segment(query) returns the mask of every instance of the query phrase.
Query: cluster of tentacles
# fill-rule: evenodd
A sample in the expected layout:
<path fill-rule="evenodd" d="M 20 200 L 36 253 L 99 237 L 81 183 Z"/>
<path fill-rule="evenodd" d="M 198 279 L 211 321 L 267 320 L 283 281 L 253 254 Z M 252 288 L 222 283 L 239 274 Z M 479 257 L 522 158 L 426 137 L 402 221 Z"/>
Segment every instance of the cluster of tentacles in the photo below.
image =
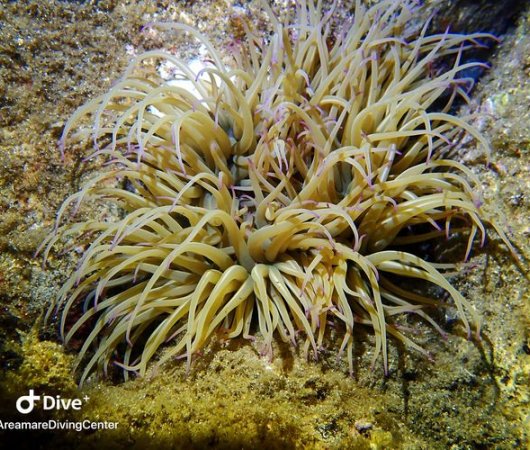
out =
<path fill-rule="evenodd" d="M 465 99 L 473 81 L 459 75 L 479 63 L 461 63 L 461 53 L 491 35 L 427 34 L 425 29 L 406 28 L 414 11 L 413 2 L 385 0 L 367 10 L 358 2 L 349 22 L 336 24 L 331 10 L 323 13 L 321 6 L 299 1 L 294 21 L 285 25 L 270 13 L 276 32 L 267 39 L 248 32 L 245 41 L 233 44 L 234 63 L 228 67 L 206 38 L 185 24 L 156 24 L 158 28 L 182 30 L 200 41 L 208 51 L 208 61 L 201 73 L 194 73 L 186 63 L 163 51 L 150 51 L 136 58 L 120 81 L 109 92 L 80 108 L 66 125 L 62 140 L 92 138 L 98 155 L 108 156 L 108 168 L 65 201 L 58 215 L 56 232 L 47 240 L 46 254 L 58 240 L 72 239 L 87 244 L 77 268 L 64 285 L 51 309 L 62 311 L 60 330 L 66 343 L 83 330 L 84 341 L 78 361 L 86 361 L 82 382 L 94 368 L 106 369 L 110 361 L 142 375 L 163 344 L 170 343 L 158 361 L 184 356 L 190 361 L 216 331 L 228 338 L 261 334 L 264 353 L 271 354 L 274 334 L 315 354 L 328 342 L 330 326 L 338 331 L 338 351 L 347 355 L 351 369 L 356 326 L 370 326 L 375 336 L 374 359 L 382 355 L 385 372 L 388 366 L 387 339 L 389 335 L 426 354 L 396 323 L 396 317 L 413 312 L 443 333 L 428 313 L 431 308 L 455 307 L 468 334 L 480 322 L 471 304 L 449 284 L 443 272 L 454 266 L 429 262 L 402 249 L 458 231 L 468 232 L 468 254 L 478 233 L 484 239 L 478 183 L 471 171 L 449 157 L 465 133 L 487 149 L 485 139 L 464 119 L 450 114 L 455 97 Z M 92 220 L 61 225 L 65 213 L 87 198 L 101 198 L 118 206 L 123 214 L 114 221 Z M 189 85 L 139 76 L 138 67 L 163 60 Z M 438 286 L 449 293 L 447 304 L 402 287 L 402 279 L 420 279 Z"/>

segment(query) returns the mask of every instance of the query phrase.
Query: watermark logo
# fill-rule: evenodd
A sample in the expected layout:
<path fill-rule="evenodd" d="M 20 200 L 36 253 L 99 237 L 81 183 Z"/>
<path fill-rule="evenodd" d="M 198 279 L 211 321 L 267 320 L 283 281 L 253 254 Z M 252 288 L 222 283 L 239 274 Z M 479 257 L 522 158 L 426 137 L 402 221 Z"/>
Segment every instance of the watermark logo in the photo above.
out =
<path fill-rule="evenodd" d="M 86 396 L 82 399 L 77 398 L 73 399 L 67 398 L 63 398 L 59 395 L 55 396 L 55 397 L 47 395 L 39 396 L 41 395 L 35 395 L 34 389 L 30 389 L 28 395 L 24 395 L 19 397 L 16 402 L 16 408 L 20 414 L 28 414 L 32 412 L 36 406 L 36 405 L 40 403 L 43 410 L 80 410 L 83 404 L 83 400 L 88 401 L 90 397 Z"/>
<path fill-rule="evenodd" d="M 78 432 L 86 430 L 94 431 L 103 430 L 115 430 L 118 426 L 118 422 L 108 421 L 94 421 L 87 419 L 74 421 L 70 420 L 58 420 L 52 418 L 42 421 L 5 421 L 0 419 L 0 431 L 7 430 L 18 430 L 22 431 L 33 430 L 74 430 Z M 19 413 L 25 415 L 29 414 L 36 409 L 44 411 L 64 411 L 73 410 L 77 411 L 81 410 L 82 406 L 88 402 L 89 398 L 86 394 L 83 398 L 63 398 L 59 395 L 53 396 L 41 394 L 37 395 L 34 389 L 29 389 L 29 394 L 20 396 L 16 401 L 15 407 Z"/>
<path fill-rule="evenodd" d="M 19 413 L 24 414 L 28 414 L 33 411 L 36 401 L 40 400 L 40 396 L 34 394 L 34 389 L 29 389 L 29 395 L 21 396 L 17 399 L 16 403 L 16 407 Z"/>

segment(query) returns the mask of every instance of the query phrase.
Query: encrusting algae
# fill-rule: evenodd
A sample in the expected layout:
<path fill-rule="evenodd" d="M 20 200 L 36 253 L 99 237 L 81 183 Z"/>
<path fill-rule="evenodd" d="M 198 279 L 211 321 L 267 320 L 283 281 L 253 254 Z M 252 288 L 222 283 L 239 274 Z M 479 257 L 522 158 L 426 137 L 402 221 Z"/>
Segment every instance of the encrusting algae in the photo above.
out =
<path fill-rule="evenodd" d="M 465 100 L 474 81 L 460 74 L 482 63 L 461 63 L 462 52 L 494 37 L 484 33 L 427 35 L 425 30 L 406 27 L 414 11 L 414 2 L 383 1 L 368 9 L 358 2 L 351 20 L 343 24 L 333 22 L 333 9 L 323 13 L 320 4 L 299 2 L 294 23 L 285 24 L 274 17 L 276 32 L 266 41 L 247 31 L 246 40 L 233 43 L 234 67 L 226 67 L 208 40 L 188 25 L 159 23 L 152 26 L 183 31 L 199 40 L 208 49 L 208 63 L 198 74 L 170 54 L 154 50 L 138 56 L 111 90 L 80 108 L 67 123 L 61 140 L 63 151 L 69 138 L 94 140 L 95 156 L 106 156 L 108 169 L 86 183 L 80 191 L 67 199 L 59 211 L 56 230 L 45 243 L 46 255 L 58 240 L 72 238 L 88 245 L 76 269 L 61 290 L 50 311 L 61 310 L 60 330 L 66 344 L 79 334 L 86 335 L 77 363 L 86 359 L 81 384 L 96 366 L 106 372 L 109 362 L 143 375 L 160 347 L 171 343 L 158 362 L 186 356 L 188 363 L 217 330 L 227 338 L 253 337 L 255 323 L 264 341 L 262 353 L 271 355 L 274 334 L 295 345 L 302 339 L 305 352 L 317 357 L 331 328 L 340 329 L 339 355 L 345 351 L 351 370 L 356 326 L 370 326 L 375 336 L 374 360 L 381 354 L 385 373 L 388 367 L 387 337 L 391 336 L 428 356 L 428 352 L 410 339 L 395 318 L 412 312 L 431 324 L 443 337 L 445 333 L 428 313 L 433 309 L 455 308 L 469 337 L 473 326 L 479 334 L 480 320 L 474 308 L 443 276 L 455 265 L 429 262 L 416 253 L 414 245 L 458 232 L 468 234 L 467 259 L 477 234 L 484 243 L 486 219 L 511 249 L 503 232 L 481 212 L 478 180 L 468 168 L 451 158 L 464 135 L 472 136 L 489 152 L 488 143 L 468 121 L 450 114 L 456 98 Z M 87 198 L 106 199 L 124 212 L 116 222 L 87 221 L 62 225 L 64 215 Z M 177 79 L 187 81 L 193 89 L 139 75 L 143 62 L 160 59 L 174 66 Z M 446 290 L 452 303 L 407 290 L 401 283 L 408 278 L 426 281 Z"/>

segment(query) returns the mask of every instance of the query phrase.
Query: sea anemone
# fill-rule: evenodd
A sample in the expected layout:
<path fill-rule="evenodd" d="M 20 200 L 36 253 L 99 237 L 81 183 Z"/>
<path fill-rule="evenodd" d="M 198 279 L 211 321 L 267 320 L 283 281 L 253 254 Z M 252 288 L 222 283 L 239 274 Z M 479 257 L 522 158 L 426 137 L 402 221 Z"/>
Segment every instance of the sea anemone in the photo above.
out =
<path fill-rule="evenodd" d="M 473 81 L 462 74 L 481 63 L 461 61 L 463 51 L 493 37 L 487 34 L 426 34 L 427 25 L 412 27 L 414 1 L 384 0 L 367 9 L 357 0 L 352 16 L 343 23 L 333 20 L 334 8 L 324 12 L 320 3 L 297 1 L 295 18 L 284 24 L 268 9 L 275 32 L 266 38 L 246 29 L 246 38 L 234 42 L 230 50 L 234 63 L 228 64 L 199 31 L 182 24 L 154 24 L 155 28 L 181 30 L 201 42 L 208 52 L 204 68 L 197 74 L 183 61 L 163 51 L 150 51 L 137 57 L 110 91 L 82 106 L 67 122 L 61 141 L 92 139 L 96 150 L 92 156 L 105 156 L 107 169 L 87 182 L 79 192 L 69 197 L 59 209 L 55 231 L 46 242 L 46 256 L 57 241 L 73 240 L 86 246 L 76 269 L 59 292 L 48 314 L 60 313 L 60 332 L 66 344 L 76 335 L 84 340 L 77 362 L 86 361 L 81 382 L 96 368 L 106 371 L 110 362 L 143 375 L 156 354 L 160 363 L 176 357 L 193 358 L 217 331 L 227 338 L 261 336 L 262 353 L 270 356 L 275 335 L 294 345 L 302 341 L 304 351 L 316 357 L 324 346 L 336 345 L 352 366 L 356 327 L 371 328 L 375 337 L 374 360 L 382 355 L 384 371 L 388 370 L 388 336 L 428 355 L 427 351 L 408 337 L 398 317 L 414 313 L 444 335 L 430 312 L 454 307 L 467 334 L 479 333 L 480 318 L 471 304 L 446 279 L 454 265 L 426 261 L 418 246 L 455 233 L 467 235 L 466 259 L 478 235 L 482 243 L 487 235 L 483 221 L 493 225 L 507 245 L 505 234 L 482 214 L 478 179 L 467 167 L 451 158 L 465 136 L 471 137 L 488 152 L 488 143 L 468 120 L 452 115 L 457 98 L 466 101 Z M 118 219 L 61 223 L 64 215 L 89 197 L 119 207 Z M 144 65 L 162 61 L 191 87 L 145 74 Z M 409 286 L 420 279 L 441 289 L 438 300 Z"/>

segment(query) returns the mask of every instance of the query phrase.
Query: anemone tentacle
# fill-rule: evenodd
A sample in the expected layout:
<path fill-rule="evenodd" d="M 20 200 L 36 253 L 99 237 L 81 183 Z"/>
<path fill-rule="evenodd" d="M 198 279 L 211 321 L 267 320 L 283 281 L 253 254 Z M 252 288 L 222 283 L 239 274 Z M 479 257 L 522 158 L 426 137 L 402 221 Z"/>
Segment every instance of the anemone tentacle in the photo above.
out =
<path fill-rule="evenodd" d="M 160 347 L 171 344 L 158 363 L 177 357 L 192 358 L 218 329 L 230 338 L 259 332 L 264 339 L 264 352 L 270 355 L 275 334 L 294 344 L 299 340 L 315 357 L 326 341 L 330 323 L 343 324 L 339 353 L 346 353 L 351 371 L 356 327 L 369 326 L 375 335 L 374 360 L 382 356 L 385 373 L 388 369 L 388 335 L 428 354 L 395 326 L 397 317 L 413 312 L 444 335 L 444 331 L 429 315 L 429 309 L 454 306 L 468 334 L 481 323 L 471 304 L 443 276 L 453 266 L 427 262 L 403 247 L 443 236 L 451 229 L 469 233 L 468 253 L 478 232 L 485 237 L 484 215 L 478 197 L 478 180 L 464 165 L 448 158 L 457 142 L 467 133 L 489 153 L 488 141 L 465 119 L 449 113 L 457 97 L 467 101 L 471 82 L 461 73 L 482 63 L 461 63 L 461 52 L 493 37 L 484 33 L 426 35 L 426 26 L 419 30 L 407 27 L 416 7 L 413 1 L 384 0 L 367 9 L 358 1 L 351 19 L 342 25 L 333 20 L 333 11 L 323 12 L 321 2 L 301 0 L 292 24 L 272 16 L 276 29 L 269 39 L 248 32 L 246 41 L 234 43 L 234 66 L 226 67 L 220 54 L 199 31 L 181 24 L 154 24 L 160 28 L 184 31 L 202 42 L 208 50 L 208 65 L 197 75 L 182 61 L 159 50 L 139 56 L 109 92 L 87 103 L 68 120 L 60 143 L 89 138 L 95 143 L 95 154 L 109 158 L 109 169 L 64 202 L 59 212 L 56 232 L 48 239 L 46 255 L 59 239 L 78 235 L 88 246 L 77 268 L 60 291 L 52 306 L 62 312 L 61 329 L 66 344 L 88 324 L 92 327 L 79 353 L 78 363 L 85 362 L 82 383 L 95 367 L 106 369 L 110 360 L 127 370 L 144 374 Z M 105 200 L 120 207 L 123 215 L 113 222 L 62 223 L 67 210 L 88 198 Z M 164 61 L 193 87 L 193 92 L 161 79 L 144 79 L 138 70 L 147 61 Z M 444 289 L 452 300 L 435 300 L 400 287 L 401 279 L 420 279 Z M 70 316 L 84 304 L 84 310 L 72 326 Z"/>

